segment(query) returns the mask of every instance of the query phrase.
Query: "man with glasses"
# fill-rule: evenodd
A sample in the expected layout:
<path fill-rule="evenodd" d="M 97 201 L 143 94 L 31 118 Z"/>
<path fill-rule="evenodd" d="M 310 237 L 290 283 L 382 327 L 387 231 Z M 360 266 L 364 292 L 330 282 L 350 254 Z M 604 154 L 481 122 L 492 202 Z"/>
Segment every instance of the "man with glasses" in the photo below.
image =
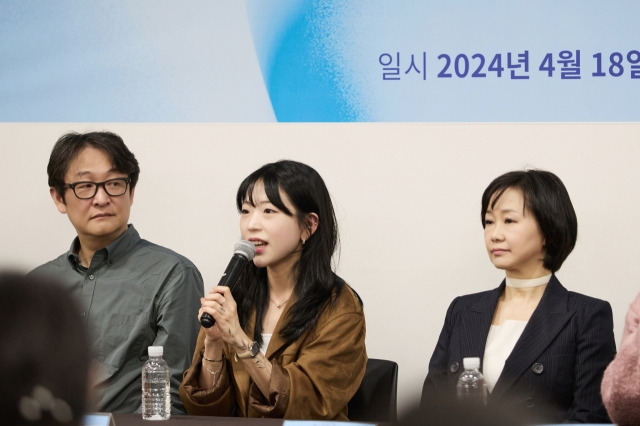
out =
<path fill-rule="evenodd" d="M 35 269 L 32 273 L 52 276 L 68 286 L 82 307 L 82 316 L 92 334 L 94 356 L 99 366 L 96 383 L 97 401 L 92 410 L 110 412 L 141 412 L 141 372 L 148 346 L 164 346 L 164 358 L 171 369 L 171 389 L 172 411 L 175 415 L 185 413 L 178 392 L 183 372 L 189 367 L 199 328 L 197 314 L 204 289 L 200 272 L 188 259 L 170 250 L 141 239 L 135 228 L 128 221 L 140 170 L 136 159 L 118 135 L 108 132 L 94 132 L 83 134 L 72 133 L 61 136 L 52 150 L 48 166 L 50 194 L 58 210 L 67 216 L 77 232 L 69 250 L 59 257 Z"/>

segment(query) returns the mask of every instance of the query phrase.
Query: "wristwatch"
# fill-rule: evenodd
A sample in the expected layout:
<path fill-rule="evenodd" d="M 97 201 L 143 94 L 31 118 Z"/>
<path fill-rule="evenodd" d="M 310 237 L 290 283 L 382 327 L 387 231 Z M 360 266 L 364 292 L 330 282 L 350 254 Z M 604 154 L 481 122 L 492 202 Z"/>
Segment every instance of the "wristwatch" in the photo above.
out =
<path fill-rule="evenodd" d="M 235 356 L 236 362 L 238 359 L 242 359 L 253 358 L 257 355 L 260 350 L 260 344 L 256 341 L 252 342 L 252 343 L 247 351 L 240 353 L 236 352 Z"/>

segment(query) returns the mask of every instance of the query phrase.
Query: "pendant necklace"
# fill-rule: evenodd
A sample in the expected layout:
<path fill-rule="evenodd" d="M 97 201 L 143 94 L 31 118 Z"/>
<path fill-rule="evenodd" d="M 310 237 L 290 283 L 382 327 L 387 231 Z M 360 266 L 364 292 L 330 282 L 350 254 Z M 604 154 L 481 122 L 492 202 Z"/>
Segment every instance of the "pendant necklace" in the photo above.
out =
<path fill-rule="evenodd" d="M 270 298 L 271 302 L 279 309 L 281 309 L 282 306 L 287 303 L 290 298 L 290 297 L 284 301 L 280 303 L 275 302 L 272 298 Z"/>

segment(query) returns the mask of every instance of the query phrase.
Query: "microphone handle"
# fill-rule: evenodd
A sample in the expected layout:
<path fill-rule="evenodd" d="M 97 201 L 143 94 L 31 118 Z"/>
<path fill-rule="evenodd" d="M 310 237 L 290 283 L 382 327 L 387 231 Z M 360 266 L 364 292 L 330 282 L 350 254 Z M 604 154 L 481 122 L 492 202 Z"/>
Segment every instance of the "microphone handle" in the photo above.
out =
<path fill-rule="evenodd" d="M 240 254 L 236 253 L 232 258 L 221 278 L 217 286 L 231 286 L 233 292 L 233 286 L 237 281 L 243 268 L 248 262 L 247 258 Z M 208 328 L 212 327 L 215 323 L 215 319 L 208 313 L 204 312 L 201 316 L 200 322 L 203 327 Z"/>

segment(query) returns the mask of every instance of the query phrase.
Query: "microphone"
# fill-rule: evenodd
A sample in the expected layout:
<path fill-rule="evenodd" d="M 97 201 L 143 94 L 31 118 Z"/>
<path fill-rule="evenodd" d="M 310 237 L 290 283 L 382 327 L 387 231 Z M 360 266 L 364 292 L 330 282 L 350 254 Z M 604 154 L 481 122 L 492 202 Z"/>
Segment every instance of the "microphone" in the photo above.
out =
<path fill-rule="evenodd" d="M 254 244 L 246 240 L 242 240 L 234 245 L 234 253 L 217 286 L 233 286 L 238 279 L 241 272 L 245 265 L 254 257 L 256 252 Z M 215 320 L 209 313 L 203 313 L 200 320 L 201 325 L 206 328 L 209 328 L 215 324 Z"/>

